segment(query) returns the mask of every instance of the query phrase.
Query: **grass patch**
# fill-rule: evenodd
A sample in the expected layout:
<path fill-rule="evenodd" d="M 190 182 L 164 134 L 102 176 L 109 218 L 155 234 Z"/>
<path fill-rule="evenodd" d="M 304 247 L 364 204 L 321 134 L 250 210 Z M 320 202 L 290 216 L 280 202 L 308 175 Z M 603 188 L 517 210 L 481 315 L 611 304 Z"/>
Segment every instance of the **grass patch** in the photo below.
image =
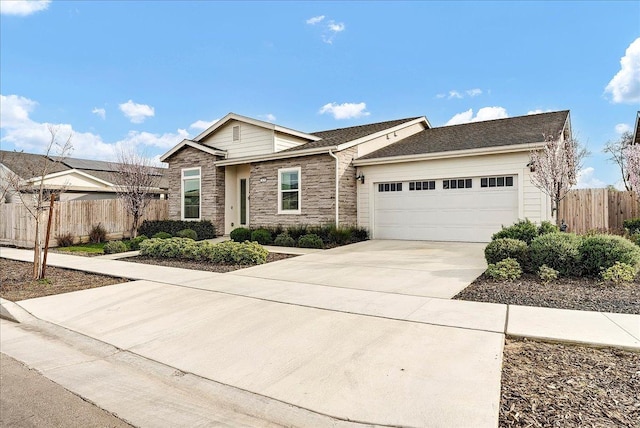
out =
<path fill-rule="evenodd" d="M 97 254 L 104 254 L 103 250 L 105 243 L 104 242 L 100 243 L 94 243 L 80 244 L 67 247 L 59 247 L 55 250 L 62 252 L 79 252 Z"/>

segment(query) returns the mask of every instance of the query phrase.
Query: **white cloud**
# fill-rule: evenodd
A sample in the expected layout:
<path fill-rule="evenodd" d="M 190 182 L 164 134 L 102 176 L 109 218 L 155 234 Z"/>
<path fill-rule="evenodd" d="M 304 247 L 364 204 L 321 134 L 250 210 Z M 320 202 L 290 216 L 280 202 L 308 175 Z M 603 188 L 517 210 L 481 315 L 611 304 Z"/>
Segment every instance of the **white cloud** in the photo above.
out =
<path fill-rule="evenodd" d="M 455 90 L 450 90 L 449 93 L 448 99 L 456 98 L 460 99 L 463 98 L 463 95 L 459 92 Z"/>
<path fill-rule="evenodd" d="M 40 11 L 47 9 L 51 0 L 13 0 L 9 1 L 3 0 L 0 3 L 0 14 L 6 15 L 27 16 Z"/>
<path fill-rule="evenodd" d="M 473 97 L 481 95 L 484 92 L 480 89 L 478 88 L 474 88 L 466 91 L 467 95 L 468 95 L 471 97 Z"/>
<path fill-rule="evenodd" d="M 100 136 L 96 134 L 74 130 L 71 124 L 58 123 L 53 125 L 58 131 L 58 137 L 59 141 L 65 140 L 70 134 L 73 148 L 72 157 L 106 160 L 116 160 L 116 152 L 122 147 L 129 148 L 133 147 L 143 149 L 148 147 L 168 149 L 190 135 L 186 130 L 180 129 L 173 133 L 156 134 L 148 132 L 131 131 L 122 139 L 113 143 L 104 142 Z M 41 123 L 33 120 L 28 116 L 34 110 L 38 103 L 27 98 L 15 95 L 0 95 L 0 125 L 2 132 L 0 143 L 13 145 L 16 149 L 34 153 L 43 153 L 50 142 L 51 136 L 48 129 L 49 123 Z"/>
<path fill-rule="evenodd" d="M 441 94 L 437 94 L 436 97 L 436 98 L 441 99 L 446 97 L 447 95 L 443 93 L 439 93 Z"/>
<path fill-rule="evenodd" d="M 440 93 L 436 95 L 436 98 L 441 99 L 446 97 L 448 99 L 461 99 L 467 96 L 471 97 L 475 97 L 483 94 L 483 90 L 479 88 L 474 88 L 463 91 L 453 90 L 448 91 L 448 94 L 444 93 Z"/>
<path fill-rule="evenodd" d="M 325 16 L 324 15 L 320 15 L 308 19 L 307 18 L 306 23 L 310 25 L 314 25 L 319 23 L 324 20 Z"/>
<path fill-rule="evenodd" d="M 93 115 L 94 114 L 95 114 L 100 117 L 104 120 L 106 117 L 106 110 L 103 108 L 97 108 L 97 107 L 92 110 Z"/>
<path fill-rule="evenodd" d="M 608 185 L 596 177 L 595 176 L 595 169 L 592 167 L 586 167 L 577 172 L 577 181 L 576 188 L 600 188 L 605 187 Z"/>
<path fill-rule="evenodd" d="M 532 115 L 544 113 L 553 111 L 550 109 L 542 110 L 544 109 L 534 109 L 536 110 L 531 110 L 527 112 L 527 115 Z"/>
<path fill-rule="evenodd" d="M 264 120 L 270 122 L 275 122 L 276 120 L 276 116 L 270 113 L 262 115 L 259 116 L 259 117 Z"/>
<path fill-rule="evenodd" d="M 621 67 L 617 74 L 611 80 L 605 88 L 605 92 L 611 94 L 613 103 L 636 103 L 640 102 L 640 38 L 638 38 L 630 44 L 620 62 Z"/>
<path fill-rule="evenodd" d="M 630 126 L 628 124 L 624 123 L 620 123 L 616 125 L 615 126 L 615 132 L 619 134 L 622 134 L 626 132 L 630 132 L 632 130 Z"/>
<path fill-rule="evenodd" d="M 156 114 L 154 108 L 148 105 L 134 103 L 131 99 L 125 103 L 119 104 L 119 108 L 127 118 L 129 118 L 132 123 L 138 124 L 143 122 L 148 117 L 152 117 Z"/>
<path fill-rule="evenodd" d="M 329 30 L 330 31 L 336 33 L 341 32 L 345 30 L 345 26 L 344 23 L 336 23 L 333 21 L 332 21 L 328 23 L 327 27 Z"/>
<path fill-rule="evenodd" d="M 505 108 L 495 106 L 497 107 L 484 107 L 478 110 L 474 117 L 472 108 L 464 112 L 459 113 L 453 116 L 445 125 L 445 126 L 461 124 L 465 123 L 483 121 L 496 119 L 507 118 L 508 114 Z"/>
<path fill-rule="evenodd" d="M 220 119 L 215 119 L 211 121 L 199 120 L 193 123 L 189 126 L 190 129 L 194 129 L 196 130 L 203 131 L 207 129 L 212 125 Z"/>
<path fill-rule="evenodd" d="M 326 104 L 320 109 L 319 113 L 323 114 L 327 113 L 332 114 L 335 119 L 345 119 L 358 118 L 371 115 L 366 110 L 366 103 L 362 102 L 360 103 L 342 103 L 344 104 L 330 103 Z"/>

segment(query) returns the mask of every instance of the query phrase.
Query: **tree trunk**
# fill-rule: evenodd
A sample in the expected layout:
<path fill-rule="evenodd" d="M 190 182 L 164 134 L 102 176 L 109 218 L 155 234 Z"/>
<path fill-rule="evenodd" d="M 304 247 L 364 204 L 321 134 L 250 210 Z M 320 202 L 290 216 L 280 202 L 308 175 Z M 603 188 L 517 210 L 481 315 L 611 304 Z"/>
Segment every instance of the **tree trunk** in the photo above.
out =
<path fill-rule="evenodd" d="M 42 279 L 41 245 L 40 243 L 41 239 L 40 236 L 40 211 L 38 210 L 36 217 L 35 231 L 34 254 L 33 279 L 36 280 Z"/>

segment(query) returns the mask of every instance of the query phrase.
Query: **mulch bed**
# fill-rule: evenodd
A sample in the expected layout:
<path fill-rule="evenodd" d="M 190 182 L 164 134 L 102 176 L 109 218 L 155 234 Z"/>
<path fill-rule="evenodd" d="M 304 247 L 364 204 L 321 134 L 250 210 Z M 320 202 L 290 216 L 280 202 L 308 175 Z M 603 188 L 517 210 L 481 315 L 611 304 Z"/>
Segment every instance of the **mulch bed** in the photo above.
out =
<path fill-rule="evenodd" d="M 454 299 L 484 302 L 567 309 L 635 314 L 640 314 L 640 283 L 636 282 L 625 285 L 604 284 L 597 279 L 589 278 L 563 278 L 545 285 L 539 281 L 535 275 L 527 274 L 523 275 L 521 279 L 510 282 L 504 281 L 494 281 L 483 274 L 479 277 L 469 286 L 454 297 Z"/>
<path fill-rule="evenodd" d="M 126 261 L 146 264 L 157 265 L 195 270 L 200 270 L 220 273 L 224 273 L 247 268 L 253 265 L 226 265 L 214 264 L 204 261 L 182 260 L 178 259 L 162 258 L 156 258 L 144 256 L 136 256 L 119 259 L 122 261 Z M 278 253 L 273 253 L 269 252 L 266 262 L 268 263 L 297 256 L 295 255 Z"/>
<path fill-rule="evenodd" d="M 16 301 L 98 287 L 128 282 L 128 279 L 119 278 L 48 266 L 46 270 L 46 279 L 38 281 L 32 280 L 33 263 L 17 261 L 0 258 L 0 297 L 12 301 Z"/>
<path fill-rule="evenodd" d="M 597 349 L 570 345 L 552 344 L 527 340 L 507 339 L 504 351 L 499 422 L 499 427 L 640 427 L 640 354 L 612 349 Z"/>

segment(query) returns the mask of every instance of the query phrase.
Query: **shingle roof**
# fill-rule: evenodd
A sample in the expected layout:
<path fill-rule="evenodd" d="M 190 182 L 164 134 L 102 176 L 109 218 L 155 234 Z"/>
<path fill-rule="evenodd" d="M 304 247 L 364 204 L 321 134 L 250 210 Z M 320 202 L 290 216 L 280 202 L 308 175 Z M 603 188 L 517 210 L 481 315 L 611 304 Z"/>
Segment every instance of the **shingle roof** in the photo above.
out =
<path fill-rule="evenodd" d="M 309 133 L 322 138 L 321 140 L 307 143 L 302 145 L 285 150 L 281 152 L 289 152 L 314 148 L 335 146 L 346 142 L 355 140 L 396 126 L 420 118 L 420 116 L 376 123 L 336 129 Z"/>
<path fill-rule="evenodd" d="M 109 162 L 72 158 L 47 157 L 43 155 L 20 152 L 8 151 L 0 151 L 0 162 L 24 180 L 40 175 L 43 169 L 42 162 L 47 162 L 47 174 L 50 174 L 75 169 L 105 181 L 113 183 L 114 179 L 112 172 L 114 171 L 113 164 Z M 164 174 L 166 168 L 153 167 L 153 174 L 160 176 L 158 187 L 163 188 L 168 188 L 168 177 Z M 116 184 L 120 184 L 116 177 Z"/>
<path fill-rule="evenodd" d="M 554 112 L 456 125 L 439 127 L 427 129 L 360 158 L 361 159 L 370 159 L 423 154 L 523 144 L 540 142 L 544 140 L 543 134 L 556 135 L 562 130 L 568 118 L 569 110 Z"/>

